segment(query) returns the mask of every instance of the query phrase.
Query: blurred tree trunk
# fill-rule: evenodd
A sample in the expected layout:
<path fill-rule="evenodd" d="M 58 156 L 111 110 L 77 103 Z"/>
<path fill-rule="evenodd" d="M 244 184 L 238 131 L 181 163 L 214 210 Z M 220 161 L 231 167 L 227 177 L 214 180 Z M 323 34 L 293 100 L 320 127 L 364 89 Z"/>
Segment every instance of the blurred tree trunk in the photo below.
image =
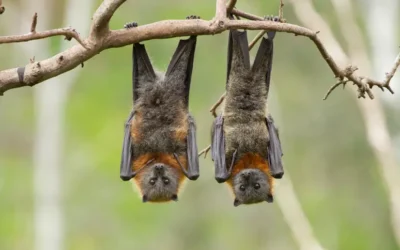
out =
<path fill-rule="evenodd" d="M 76 69 L 56 78 L 49 79 L 46 83 L 34 87 L 34 100 L 36 120 L 36 128 L 33 151 L 34 167 L 34 244 L 36 250 L 62 250 L 64 246 L 64 218 L 62 206 L 62 168 L 64 137 L 64 123 L 65 105 L 71 85 L 77 77 L 80 70 Z M 89 29 L 93 0 L 82 1 L 76 0 L 70 0 L 66 3 L 63 26 L 74 26 L 83 36 L 87 35 Z M 26 8 L 21 8 L 20 13 L 14 13 L 14 16 L 30 17 L 37 11 L 38 20 L 37 31 L 56 27 L 52 23 L 52 14 L 57 14 L 48 10 L 55 9 L 55 2 L 50 0 L 41 0 L 33 1 L 24 0 L 20 4 Z M 52 55 L 49 39 L 18 44 L 16 51 L 21 53 L 24 61 L 34 57 L 38 59 L 48 58 Z M 9 33 L 25 33 L 29 31 L 31 19 L 23 18 L 27 21 L 20 22 L 20 26 L 16 29 L 10 21 Z M 64 50 L 73 45 L 70 42 L 63 41 L 60 50 Z"/>
<path fill-rule="evenodd" d="M 371 55 L 373 71 L 370 73 L 377 79 L 382 79 L 389 68 L 391 68 L 395 57 L 399 52 L 398 34 L 399 0 L 368 0 L 367 5 L 364 0 L 360 1 L 366 7 L 365 16 L 366 24 L 368 35 L 371 45 Z M 394 106 L 399 105 L 399 99 L 393 95 L 381 94 L 382 98 Z M 399 93 L 400 89 L 400 78 L 399 74 L 396 74 L 393 79 L 391 85 L 395 93 Z"/>

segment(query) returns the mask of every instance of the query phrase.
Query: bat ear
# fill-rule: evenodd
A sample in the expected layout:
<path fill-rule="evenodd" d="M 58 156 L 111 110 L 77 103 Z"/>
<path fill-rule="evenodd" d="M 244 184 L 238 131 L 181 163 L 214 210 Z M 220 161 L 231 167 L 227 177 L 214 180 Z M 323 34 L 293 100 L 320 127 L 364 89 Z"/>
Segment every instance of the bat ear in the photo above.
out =
<path fill-rule="evenodd" d="M 242 204 L 236 197 L 234 201 L 234 206 L 236 207 Z"/>
<path fill-rule="evenodd" d="M 263 37 L 256 55 L 252 69 L 255 74 L 260 74 L 265 77 L 268 72 L 271 71 L 271 68 L 273 56 L 273 40 L 270 38 Z"/>
<path fill-rule="evenodd" d="M 144 45 L 137 43 L 135 43 L 133 49 L 132 55 L 133 61 L 133 70 L 132 74 L 134 94 L 134 100 L 137 100 L 138 96 L 137 94 L 137 90 L 140 86 L 142 84 L 148 82 L 154 82 L 156 78 L 156 74 L 155 73 Z"/>
<path fill-rule="evenodd" d="M 248 45 L 247 32 L 245 31 L 231 30 L 229 34 L 228 53 L 228 60 L 227 79 L 228 82 L 230 77 L 231 73 L 239 72 L 243 72 L 244 69 L 250 69 L 250 62 Z"/>
<path fill-rule="evenodd" d="M 143 203 L 145 203 L 149 200 L 148 199 L 147 195 L 143 195 L 142 200 Z"/>
<path fill-rule="evenodd" d="M 273 195 L 269 194 L 268 193 L 266 200 L 266 202 L 271 203 L 273 203 L 274 197 L 273 199 Z"/>
<path fill-rule="evenodd" d="M 189 94 L 194 57 L 197 39 L 196 36 L 192 36 L 188 39 L 184 40 L 180 40 L 175 52 L 169 64 L 166 74 L 166 78 L 169 84 L 174 84 L 177 90 L 184 90 L 186 95 L 184 96 L 188 96 Z"/>
<path fill-rule="evenodd" d="M 172 195 L 171 200 L 175 201 L 176 203 L 178 201 L 178 197 L 177 194 L 173 194 L 175 195 Z"/>

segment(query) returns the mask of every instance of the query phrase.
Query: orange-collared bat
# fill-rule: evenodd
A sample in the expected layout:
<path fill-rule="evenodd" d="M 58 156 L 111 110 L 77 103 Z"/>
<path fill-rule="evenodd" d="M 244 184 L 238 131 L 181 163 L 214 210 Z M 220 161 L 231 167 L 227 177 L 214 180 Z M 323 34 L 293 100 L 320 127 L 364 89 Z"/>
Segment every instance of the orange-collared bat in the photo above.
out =
<path fill-rule="evenodd" d="M 273 120 L 266 110 L 266 106 L 271 76 L 273 53 L 273 40 L 276 32 L 270 31 L 263 37 L 254 62 L 252 66 L 250 64 L 248 44 L 246 31 L 231 30 L 229 35 L 227 76 L 225 105 L 222 114 L 217 117 L 213 124 L 211 149 L 215 168 L 215 178 L 219 183 L 227 182 L 235 195 L 234 206 L 257 203 L 265 201 L 273 203 L 273 196 L 274 178 L 282 178 L 284 172 L 282 162 L 282 151 L 279 136 Z"/>
<path fill-rule="evenodd" d="M 123 181 L 133 180 L 141 194 L 143 202 L 154 202 L 177 201 L 179 189 L 185 179 L 196 180 L 199 176 L 199 165 L 197 151 L 195 122 L 188 110 L 189 94 L 193 64 L 196 45 L 196 37 L 192 35 L 189 39 L 181 40 L 171 60 L 165 75 L 154 71 L 144 45 L 137 43 L 133 45 L 133 108 L 125 125 L 124 137 L 120 169 L 120 176 Z M 136 24 L 126 24 L 125 28 L 134 28 Z"/>

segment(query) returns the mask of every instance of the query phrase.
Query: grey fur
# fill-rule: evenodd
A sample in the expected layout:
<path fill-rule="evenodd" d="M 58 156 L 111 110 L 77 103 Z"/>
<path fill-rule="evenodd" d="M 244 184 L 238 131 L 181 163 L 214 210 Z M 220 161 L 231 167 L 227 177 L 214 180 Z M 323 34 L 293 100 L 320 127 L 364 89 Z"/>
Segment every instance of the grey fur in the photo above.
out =
<path fill-rule="evenodd" d="M 138 137 L 131 138 L 131 145 L 124 145 L 122 161 L 124 163 L 129 159 L 133 162 L 141 156 L 150 153 L 160 153 L 188 157 L 188 171 L 184 171 L 185 175 L 193 181 L 199 177 L 197 149 L 195 134 L 196 128 L 194 121 L 188 111 L 188 100 L 196 41 L 196 37 L 192 37 L 186 40 L 181 40 L 172 58 L 165 75 L 154 70 L 143 44 L 135 44 L 133 52 L 133 78 L 134 114 L 131 126 L 137 122 L 135 129 L 139 132 Z M 140 170 L 141 180 L 140 185 L 143 195 L 143 202 L 149 201 L 178 200 L 177 194 L 179 186 L 180 171 L 172 167 L 159 162 L 154 163 Z M 178 138 L 176 132 L 183 128 L 187 127 L 188 136 L 184 139 Z M 131 158 L 125 155 L 129 150 L 129 146 L 131 146 Z M 162 166 L 163 171 L 157 171 L 157 166 Z M 168 183 L 163 183 L 163 180 L 168 180 Z"/>
<path fill-rule="evenodd" d="M 269 194 L 270 186 L 267 181 L 265 173 L 264 173 L 258 169 L 245 169 L 235 176 L 233 180 L 233 190 L 235 194 L 235 206 L 242 204 L 250 204 L 262 202 L 267 200 L 270 195 Z"/>
<path fill-rule="evenodd" d="M 153 82 L 143 82 L 137 90 L 139 97 L 135 103 L 134 109 L 141 112 L 140 134 L 141 140 L 137 141 L 133 140 L 134 148 L 133 160 L 143 154 L 150 153 L 176 153 L 180 155 L 186 154 L 186 143 L 177 141 L 174 137 L 174 132 L 181 126 L 180 121 L 188 119 L 189 113 L 183 102 L 183 93 L 178 89 L 179 85 L 167 78 L 166 80 L 161 74 L 157 74 L 157 79 Z M 172 85 L 178 85 L 174 87 L 169 87 Z"/>
<path fill-rule="evenodd" d="M 174 198 L 178 191 L 179 185 L 179 174 L 176 169 L 170 167 L 163 164 L 155 163 L 150 166 L 145 168 L 142 172 L 143 177 L 140 184 L 144 198 L 143 201 L 155 201 L 170 200 Z"/>
<path fill-rule="evenodd" d="M 252 68 L 245 67 L 242 62 L 245 58 L 239 48 L 240 40 L 232 39 L 232 61 L 228 79 L 226 100 L 224 110 L 224 126 L 226 154 L 226 162 L 230 162 L 234 151 L 238 148 L 238 158 L 240 159 L 247 152 L 257 153 L 265 158 L 267 157 L 267 150 L 269 137 L 265 121 L 266 113 L 267 92 L 266 83 L 266 66 L 271 62 L 266 58 L 259 58 L 264 60 L 257 62 L 257 58 Z M 238 31 L 231 31 L 234 39 L 237 36 Z M 264 37 L 262 41 L 267 41 Z"/>
<path fill-rule="evenodd" d="M 217 134 L 217 122 L 223 122 L 223 131 L 218 133 L 224 138 L 224 152 L 220 152 L 221 150 L 213 152 L 213 158 L 222 162 L 232 162 L 236 159 L 240 159 L 246 154 L 250 153 L 259 155 L 270 163 L 272 162 L 279 167 L 270 166 L 273 178 L 282 177 L 283 173 L 283 167 L 276 172 L 273 171 L 282 166 L 281 163 L 281 151 L 280 142 L 273 121 L 266 119 L 267 115 L 266 106 L 272 68 L 273 50 L 273 39 L 276 32 L 268 32 L 266 37 L 263 38 L 252 66 L 250 66 L 249 52 L 247 45 L 247 36 L 246 31 L 242 32 L 235 30 L 231 30 L 230 35 L 228 61 L 228 71 L 227 76 L 225 105 L 223 111 L 223 118 L 217 118 L 213 132 L 213 142 L 218 141 Z M 246 168 L 238 173 L 233 177 L 233 190 L 236 197 L 233 205 L 258 203 L 264 201 L 273 202 L 273 198 L 268 180 L 268 176 L 262 171 L 253 166 L 245 166 Z M 214 160 L 216 169 L 218 173 L 222 172 L 219 166 Z M 271 134 L 273 137 L 273 143 L 271 145 Z M 271 121 L 268 127 L 266 121 Z M 221 161 L 220 157 L 226 158 Z M 270 161 L 271 156 L 275 157 Z M 218 152 L 222 156 L 217 156 Z"/>

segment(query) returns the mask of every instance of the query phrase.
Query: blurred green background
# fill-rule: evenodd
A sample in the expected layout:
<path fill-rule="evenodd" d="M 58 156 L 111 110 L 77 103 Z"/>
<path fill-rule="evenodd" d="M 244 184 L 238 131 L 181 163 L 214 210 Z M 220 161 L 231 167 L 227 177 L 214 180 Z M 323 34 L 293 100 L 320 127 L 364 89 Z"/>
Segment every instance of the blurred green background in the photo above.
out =
<path fill-rule="evenodd" d="M 84 63 L 84 68 L 76 67 L 77 77 L 70 89 L 62 112 L 64 140 L 60 166 L 61 184 L 62 249 L 175 249 L 300 249 L 277 203 L 234 207 L 233 198 L 225 185 L 218 184 L 213 177 L 214 171 L 210 157 L 201 160 L 201 178 L 194 182 L 188 182 L 177 203 L 159 204 L 143 204 L 129 183 L 122 182 L 118 176 L 124 123 L 131 109 L 131 46 L 107 50 Z M 276 38 L 272 89 L 270 93 L 269 109 L 274 116 L 280 131 L 284 154 L 285 169 L 289 173 L 295 193 L 319 243 L 326 249 L 354 250 L 399 249 L 392 229 L 388 197 L 377 160 L 368 142 L 363 120 L 355 98 L 349 91 L 336 90 L 327 101 L 321 101 L 328 88 L 335 82 L 333 75 L 315 47 L 308 39 L 287 34 L 278 34 Z M 0 250 L 34 249 L 35 231 L 34 151 L 38 121 L 35 91 L 50 82 L 45 82 L 33 88 L 22 88 L 8 91 L 0 99 Z M 227 32 L 213 36 L 203 36 L 198 39 L 190 98 L 190 109 L 197 121 L 199 150 L 208 145 L 212 117 L 208 110 L 223 92 L 226 74 Z M 215 1 L 174 0 L 162 1 L 129 0 L 120 7 L 111 20 L 111 29 L 121 29 L 126 22 L 137 21 L 140 25 L 164 19 L 180 19 L 192 14 L 211 20 L 214 13 Z M 7 11 L 0 17 L 0 35 L 27 33 L 33 11 L 39 12 L 39 25 L 44 11 L 48 13 L 50 19 L 48 28 L 62 27 L 67 1 L 48 1 L 47 9 L 31 9 L 27 12 L 26 1 L 3 1 Z M 164 71 L 179 40 L 175 39 L 146 41 L 146 46 L 155 67 Z M 34 54 L 40 60 L 38 48 L 34 46 L 32 55 L 22 52 L 19 44 L 0 46 L 0 68 L 5 69 L 27 64 Z M 244 1 L 238 0 L 238 8 L 258 15 L 277 14 L 279 1 L 260 0 Z M 318 11 L 330 25 L 339 41 L 343 41 L 330 1 L 314 1 Z M 399 133 L 400 118 L 396 106 L 386 105 L 385 110 L 391 134 Z M 62 46 L 73 46 L 60 37 L 50 38 L 50 56 L 58 53 Z M 355 2 L 356 18 L 364 31 L 366 14 L 362 12 L 363 1 Z M 285 5 L 285 18 L 291 23 L 299 23 L 290 4 Z M 101 2 L 96 0 L 91 10 L 92 14 Z M 280 199 L 280 184 L 276 188 L 276 199 Z M 74 25 L 79 32 L 89 28 Z M 249 32 L 250 41 L 257 32 Z"/>

